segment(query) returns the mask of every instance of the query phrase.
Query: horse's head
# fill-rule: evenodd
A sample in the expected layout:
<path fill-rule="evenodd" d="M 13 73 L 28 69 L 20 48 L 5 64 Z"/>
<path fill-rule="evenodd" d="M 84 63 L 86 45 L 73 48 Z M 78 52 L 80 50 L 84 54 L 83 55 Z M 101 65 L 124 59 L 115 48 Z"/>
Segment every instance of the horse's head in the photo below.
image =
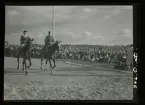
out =
<path fill-rule="evenodd" d="M 62 41 L 55 40 L 57 41 L 54 43 L 54 44 L 56 48 L 56 49 L 58 52 L 59 54 L 60 44 Z"/>

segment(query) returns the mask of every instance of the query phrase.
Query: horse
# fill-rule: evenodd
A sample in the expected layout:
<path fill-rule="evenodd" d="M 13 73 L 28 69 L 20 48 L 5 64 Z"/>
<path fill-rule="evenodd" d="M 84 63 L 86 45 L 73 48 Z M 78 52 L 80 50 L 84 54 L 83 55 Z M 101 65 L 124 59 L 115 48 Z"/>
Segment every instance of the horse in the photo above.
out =
<path fill-rule="evenodd" d="M 9 45 L 5 45 L 4 48 L 4 55 L 10 57 L 11 53 L 10 55 L 10 46 Z"/>
<path fill-rule="evenodd" d="M 27 37 L 25 43 L 24 41 L 24 46 L 22 47 L 23 46 L 19 46 L 17 49 L 17 55 L 16 53 L 17 60 L 18 66 L 17 64 L 17 69 L 19 69 L 19 58 L 22 57 L 23 59 L 22 66 L 23 72 L 24 70 L 26 74 L 26 76 L 28 72 L 27 72 L 26 68 L 30 68 L 31 64 L 32 66 L 31 57 L 31 49 L 32 41 L 35 39 L 29 39 L 31 38 Z M 29 62 L 29 66 L 26 65 L 26 61 L 28 58 Z"/>
<path fill-rule="evenodd" d="M 43 69 L 43 59 L 46 59 L 45 66 L 46 71 L 47 69 L 46 65 L 47 66 L 48 59 L 49 61 L 49 62 L 51 70 L 50 69 L 52 75 L 52 69 L 56 67 L 55 60 L 55 54 L 54 56 L 56 49 L 59 54 L 59 46 L 60 48 L 59 43 L 60 45 L 61 41 L 56 41 L 55 43 L 50 46 L 47 46 L 42 48 L 40 53 L 41 57 L 41 65 L 40 69 Z M 51 60 L 53 60 L 53 62 L 54 66 L 52 68 Z"/>

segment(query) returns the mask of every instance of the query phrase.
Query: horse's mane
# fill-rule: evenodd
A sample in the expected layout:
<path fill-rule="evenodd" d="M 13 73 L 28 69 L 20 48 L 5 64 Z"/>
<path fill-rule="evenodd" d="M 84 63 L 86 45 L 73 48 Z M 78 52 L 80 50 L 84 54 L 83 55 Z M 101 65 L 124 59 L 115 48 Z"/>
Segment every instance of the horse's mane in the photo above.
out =
<path fill-rule="evenodd" d="M 47 48 L 52 50 L 52 51 L 57 49 L 57 44 L 58 46 L 59 41 L 55 40 L 57 41 L 50 46 L 47 46 Z"/>

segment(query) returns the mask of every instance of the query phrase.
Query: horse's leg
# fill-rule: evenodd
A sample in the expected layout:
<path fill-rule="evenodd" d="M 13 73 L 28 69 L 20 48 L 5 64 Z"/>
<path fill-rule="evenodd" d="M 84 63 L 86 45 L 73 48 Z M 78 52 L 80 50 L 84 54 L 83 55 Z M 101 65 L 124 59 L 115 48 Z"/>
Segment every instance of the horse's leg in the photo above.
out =
<path fill-rule="evenodd" d="M 47 64 L 48 59 L 46 58 L 45 64 Z"/>
<path fill-rule="evenodd" d="M 51 67 L 52 69 L 51 59 L 49 58 L 50 69 Z"/>
<path fill-rule="evenodd" d="M 25 71 L 26 75 L 27 75 L 26 62 L 26 57 L 23 57 L 23 71 Z"/>
<path fill-rule="evenodd" d="M 65 55 L 63 55 L 62 57 L 64 64 L 65 62 Z"/>
<path fill-rule="evenodd" d="M 52 68 L 51 59 L 49 58 L 50 69 L 51 75 L 52 73 Z"/>
<path fill-rule="evenodd" d="M 22 70 L 25 71 L 25 60 L 24 62 L 25 58 L 23 56 L 22 66 Z"/>
<path fill-rule="evenodd" d="M 19 69 L 19 56 L 17 56 L 17 69 Z"/>
<path fill-rule="evenodd" d="M 46 58 L 45 64 L 45 68 L 47 71 L 47 66 L 48 58 Z"/>
<path fill-rule="evenodd" d="M 19 59 L 20 55 L 19 51 L 16 52 L 17 62 L 17 69 L 19 69 Z"/>
<path fill-rule="evenodd" d="M 128 65 L 128 70 L 131 71 L 130 65 Z"/>
<path fill-rule="evenodd" d="M 40 69 L 43 69 L 43 57 L 41 57 L 41 65 Z"/>
<path fill-rule="evenodd" d="M 54 64 L 53 68 L 55 68 L 56 67 L 55 60 L 54 58 L 53 61 Z"/>
<path fill-rule="evenodd" d="M 29 68 L 30 68 L 32 64 L 31 59 L 32 58 L 28 57 L 29 62 L 29 66 L 26 67 Z"/>
<path fill-rule="evenodd" d="M 26 59 L 25 57 L 24 61 L 25 65 L 24 63 L 25 69 L 26 76 L 28 74 L 27 70 Z"/>
<path fill-rule="evenodd" d="M 43 48 L 41 52 L 40 51 L 41 59 L 41 65 L 40 69 L 43 69 L 43 60 L 45 57 L 45 51 L 44 53 Z"/>

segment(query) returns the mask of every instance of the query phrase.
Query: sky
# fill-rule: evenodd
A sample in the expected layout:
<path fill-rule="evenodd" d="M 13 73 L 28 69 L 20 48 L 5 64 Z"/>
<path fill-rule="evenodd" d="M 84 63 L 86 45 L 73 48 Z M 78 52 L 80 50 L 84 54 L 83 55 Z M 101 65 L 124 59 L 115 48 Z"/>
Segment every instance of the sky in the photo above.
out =
<path fill-rule="evenodd" d="M 133 42 L 133 7 L 131 6 L 109 6 L 105 5 L 103 6 L 55 6 L 54 21 L 55 26 L 54 31 L 54 36 L 55 40 L 61 40 L 63 45 L 64 44 L 79 44 L 100 45 L 121 45 L 132 44 Z M 7 40 L 10 44 L 14 44 L 19 45 L 20 43 L 20 37 L 22 34 L 23 30 L 27 30 L 28 32 L 28 36 L 33 37 L 37 44 L 44 44 L 44 39 L 50 29 L 51 33 L 52 31 L 53 17 L 53 7 L 51 6 L 6 6 L 5 9 L 5 40 Z"/>

